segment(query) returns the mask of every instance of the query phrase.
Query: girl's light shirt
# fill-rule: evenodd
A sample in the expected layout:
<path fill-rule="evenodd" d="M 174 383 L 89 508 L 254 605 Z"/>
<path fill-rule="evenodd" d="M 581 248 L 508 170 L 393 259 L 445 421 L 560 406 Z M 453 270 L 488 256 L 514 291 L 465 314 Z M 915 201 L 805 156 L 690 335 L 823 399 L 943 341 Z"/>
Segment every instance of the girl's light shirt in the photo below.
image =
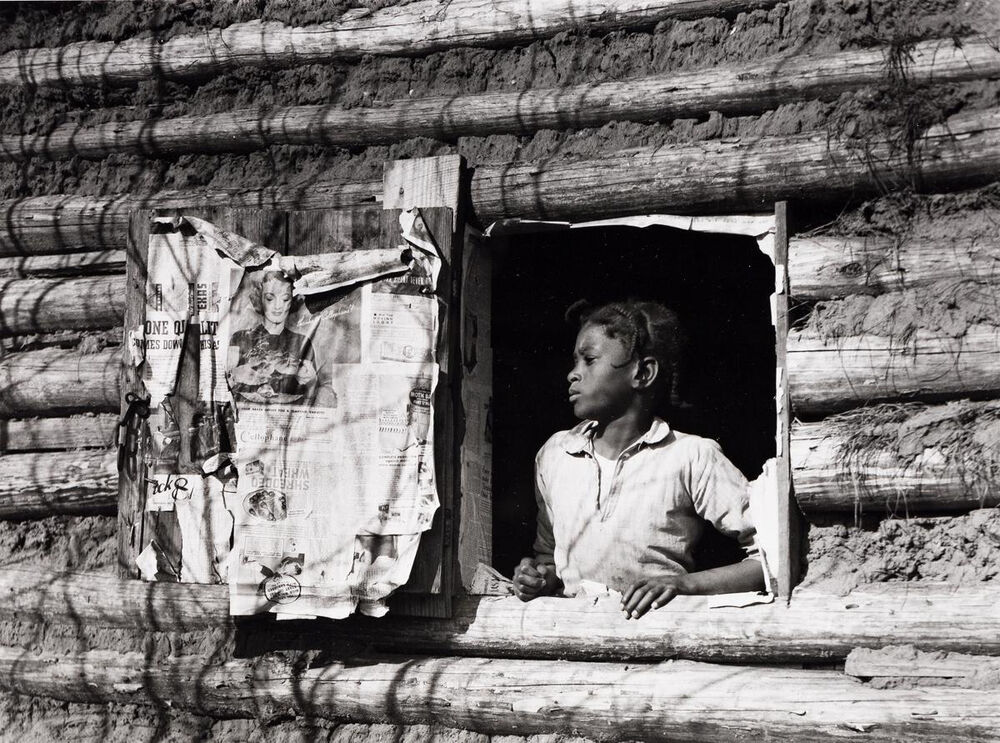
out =
<path fill-rule="evenodd" d="M 702 534 L 704 518 L 721 532 L 737 539 L 749 557 L 757 556 L 756 531 L 750 518 L 747 480 L 723 454 L 718 444 L 712 440 L 671 430 L 664 420 L 656 418 L 648 431 L 617 458 L 610 483 L 605 481 L 593 447 L 594 420 L 552 435 L 536 455 L 536 495 L 539 511 L 535 552 L 544 560 L 550 555 L 568 596 L 576 594 L 581 579 L 596 581 L 623 592 L 637 579 L 686 573 L 694 569 L 693 550 Z"/>

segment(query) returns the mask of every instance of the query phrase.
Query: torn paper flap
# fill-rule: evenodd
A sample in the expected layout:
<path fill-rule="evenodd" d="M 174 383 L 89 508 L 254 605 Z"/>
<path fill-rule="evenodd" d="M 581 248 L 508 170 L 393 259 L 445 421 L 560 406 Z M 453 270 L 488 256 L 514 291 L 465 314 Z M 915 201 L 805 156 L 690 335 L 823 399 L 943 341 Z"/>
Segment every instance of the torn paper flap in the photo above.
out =
<path fill-rule="evenodd" d="M 468 592 L 473 595 L 483 595 L 506 596 L 513 593 L 513 582 L 490 566 L 480 562 L 478 562 Z"/>
<path fill-rule="evenodd" d="M 408 243 L 436 257 L 441 257 L 439 249 L 418 208 L 400 213 L 399 222 L 403 237 Z"/>
<path fill-rule="evenodd" d="M 179 582 L 178 571 L 169 561 L 163 551 L 155 541 L 151 541 L 140 553 L 136 559 L 136 565 L 139 569 L 141 578 L 146 581 L 155 582 Z"/>
<path fill-rule="evenodd" d="M 489 224 L 482 233 L 484 237 L 491 238 L 503 237 L 520 234 L 561 231 L 569 229 L 573 226 L 571 222 L 559 221 L 528 220 L 512 218 L 499 220 Z"/>
<path fill-rule="evenodd" d="M 634 216 L 575 223 L 567 222 L 512 219 L 499 220 L 489 225 L 484 232 L 485 237 L 497 237 L 521 234 L 577 229 L 608 227 L 622 227 L 645 228 L 653 226 L 661 226 L 687 231 L 741 235 L 760 237 L 773 232 L 775 223 L 774 214 L 748 215 L 699 216 L 660 214 L 647 214 Z"/>
<path fill-rule="evenodd" d="M 574 598 L 612 598 L 620 601 L 623 597 L 622 593 L 599 582 L 584 579 L 579 582 L 579 588 Z"/>
<path fill-rule="evenodd" d="M 294 292 L 305 296 L 338 289 L 355 284 L 401 274 L 409 270 L 412 261 L 404 260 L 407 250 L 393 249 L 363 250 L 307 256 L 284 257 L 292 260 L 291 268 L 299 276 L 294 285 Z M 289 273 L 293 272 L 285 269 Z"/>
<path fill-rule="evenodd" d="M 662 214 L 650 214 L 578 223 L 572 225 L 573 229 L 597 227 L 627 227 L 644 228 L 652 226 L 663 226 L 687 231 L 743 235 L 756 237 L 773 231 L 775 222 L 773 214 L 758 215 L 691 216 Z"/>
<path fill-rule="evenodd" d="M 774 591 L 780 558 L 779 537 L 777 527 L 779 520 L 779 503 L 777 461 L 774 457 L 765 462 L 761 475 L 748 485 L 748 498 L 751 518 L 756 527 L 756 542 L 758 550 L 758 558 L 763 566 L 766 587 Z"/>
<path fill-rule="evenodd" d="M 205 220 L 189 216 L 184 218 L 196 231 L 206 239 L 213 248 L 219 251 L 245 268 L 263 266 L 275 256 L 276 252 L 237 234 L 224 230 Z"/>
<path fill-rule="evenodd" d="M 764 605 L 773 603 L 775 597 L 773 593 L 761 592 L 741 592 L 735 593 L 712 595 L 707 597 L 708 608 L 743 608 L 755 605 Z"/>
<path fill-rule="evenodd" d="M 133 367 L 138 367 L 145 361 L 145 329 L 143 325 L 126 331 L 126 343 L 128 347 L 129 358 Z"/>
<path fill-rule="evenodd" d="M 226 568 L 228 564 L 233 527 L 233 516 L 225 507 L 223 495 L 224 484 L 213 477 L 204 478 L 205 487 L 194 491 L 189 499 L 177 500 L 175 506 L 181 537 L 182 556 L 181 561 L 181 582 L 216 583 L 227 580 Z"/>

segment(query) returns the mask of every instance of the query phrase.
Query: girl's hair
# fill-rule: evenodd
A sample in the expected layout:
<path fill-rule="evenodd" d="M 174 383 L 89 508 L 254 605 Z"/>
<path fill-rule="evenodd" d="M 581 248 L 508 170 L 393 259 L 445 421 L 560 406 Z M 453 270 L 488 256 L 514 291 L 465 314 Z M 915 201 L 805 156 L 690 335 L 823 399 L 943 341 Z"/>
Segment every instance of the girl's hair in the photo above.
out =
<path fill-rule="evenodd" d="M 263 314 L 263 304 L 262 300 L 264 291 L 265 284 L 270 281 L 278 281 L 291 287 L 295 284 L 282 270 L 268 270 L 263 273 L 260 281 L 254 284 L 248 294 L 249 300 L 255 311 L 259 314 Z M 294 310 L 294 304 L 289 308 Z"/>
<path fill-rule="evenodd" d="M 584 300 L 576 301 L 566 312 L 566 320 L 582 329 L 586 325 L 600 325 L 609 337 L 619 340 L 629 354 L 628 360 L 649 356 L 655 357 L 659 364 L 660 374 L 656 392 L 666 394 L 670 407 L 683 407 L 679 391 L 681 372 L 687 341 L 686 335 L 676 313 L 658 302 L 629 299 L 624 301 L 595 306 Z"/>

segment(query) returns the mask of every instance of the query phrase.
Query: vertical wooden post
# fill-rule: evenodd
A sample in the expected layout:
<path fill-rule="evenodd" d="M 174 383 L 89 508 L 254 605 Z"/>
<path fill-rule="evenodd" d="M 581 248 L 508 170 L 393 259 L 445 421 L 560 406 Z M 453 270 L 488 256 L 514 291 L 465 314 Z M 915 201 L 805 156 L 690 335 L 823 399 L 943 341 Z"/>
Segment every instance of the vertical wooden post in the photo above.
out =
<path fill-rule="evenodd" d="M 146 309 L 145 293 L 149 231 L 152 212 L 148 210 L 132 212 L 128 233 L 126 271 L 126 292 L 124 316 L 124 332 L 120 389 L 123 396 L 121 410 L 123 416 L 127 406 L 124 396 L 130 392 L 144 396 L 144 387 L 139 369 L 132 360 L 130 331 L 144 326 Z M 143 515 L 145 503 L 145 471 L 141 464 L 145 449 L 145 438 L 146 427 L 142 425 L 137 455 L 138 463 L 134 480 L 123 473 L 119 473 L 118 516 L 118 546 L 117 555 L 119 576 L 138 579 L 139 573 L 136 560 L 142 548 Z"/>
<path fill-rule="evenodd" d="M 787 202 L 782 201 L 775 204 L 775 282 L 776 403 L 777 421 L 776 433 L 778 501 L 778 542 L 780 554 L 778 562 L 777 591 L 780 596 L 789 598 L 798 578 L 799 558 L 800 514 L 792 492 L 790 453 L 790 400 L 788 392 L 787 358 L 788 314 L 788 211 Z"/>
<path fill-rule="evenodd" d="M 451 616 L 452 596 L 456 589 L 455 548 L 456 511 L 459 496 L 460 436 L 458 432 L 462 419 L 460 389 L 461 359 L 459 344 L 462 251 L 463 241 L 457 230 L 461 222 L 459 196 L 462 161 L 459 155 L 435 158 L 397 161 L 386 165 L 383 196 L 383 247 L 394 247 L 402 242 L 398 219 L 401 211 L 420 207 L 423 218 L 441 251 L 444 262 L 438 284 L 441 336 L 438 348 L 440 370 L 435 402 L 435 467 L 440 506 L 430 530 L 424 533 L 410 580 L 393 602 L 393 609 L 401 613 L 428 616 Z"/>

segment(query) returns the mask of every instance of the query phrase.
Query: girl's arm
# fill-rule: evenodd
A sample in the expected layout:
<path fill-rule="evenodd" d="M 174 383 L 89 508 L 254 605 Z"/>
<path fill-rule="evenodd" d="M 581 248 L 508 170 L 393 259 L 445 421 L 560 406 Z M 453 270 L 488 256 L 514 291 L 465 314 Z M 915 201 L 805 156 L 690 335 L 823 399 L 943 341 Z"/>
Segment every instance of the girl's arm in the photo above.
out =
<path fill-rule="evenodd" d="M 762 564 L 754 559 L 747 559 L 742 562 L 698 572 L 658 578 L 649 578 L 636 581 L 623 596 L 622 609 L 627 618 L 637 619 L 651 609 L 656 609 L 664 605 L 678 595 L 705 595 L 764 590 L 765 584 Z"/>

